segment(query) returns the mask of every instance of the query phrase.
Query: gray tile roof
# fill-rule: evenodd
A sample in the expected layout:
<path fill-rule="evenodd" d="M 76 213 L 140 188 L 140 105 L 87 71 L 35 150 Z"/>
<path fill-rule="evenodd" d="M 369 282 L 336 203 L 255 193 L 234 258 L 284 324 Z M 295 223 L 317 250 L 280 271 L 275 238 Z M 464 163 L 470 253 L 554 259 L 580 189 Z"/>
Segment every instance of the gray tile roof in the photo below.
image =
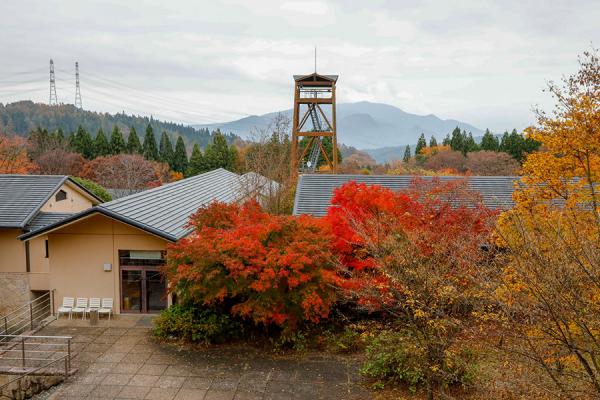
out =
<path fill-rule="evenodd" d="M 37 230 L 49 225 L 56 223 L 73 215 L 72 213 L 65 213 L 43 212 L 38 212 L 35 216 L 27 225 L 25 228 L 26 230 L 31 231 Z"/>
<path fill-rule="evenodd" d="M 190 217 L 198 208 L 214 201 L 233 202 L 240 198 L 239 182 L 240 176 L 221 168 L 216 170 L 178 181 L 111 201 L 97 206 L 129 220 L 134 221 L 141 225 L 163 232 L 176 240 L 187 235 L 191 230 L 186 225 Z"/>
<path fill-rule="evenodd" d="M 7 228 L 24 228 L 43 205 L 52 195 L 68 178 L 67 176 L 49 175 L 0 175 L 0 227 Z"/>
<path fill-rule="evenodd" d="M 72 185 L 78 188 L 93 198 L 96 204 L 101 203 L 101 199 L 98 198 L 92 193 L 67 176 L 61 175 L 32 175 L 0 174 L 0 228 L 13 228 L 28 229 L 28 225 L 51 196 L 67 181 Z"/>
<path fill-rule="evenodd" d="M 379 185 L 397 191 L 408 188 L 415 177 L 403 175 L 352 175 L 330 174 L 306 174 L 300 176 L 298 180 L 293 213 L 296 215 L 307 214 L 318 216 L 326 215 L 334 190 L 350 180 L 371 185 Z M 440 176 L 439 179 L 443 181 L 467 178 L 469 188 L 480 193 L 486 206 L 497 209 L 506 209 L 513 206 L 512 196 L 514 185 L 518 178 L 513 176 L 473 176 L 469 177 L 453 176 Z M 432 177 L 422 176 L 423 179 L 431 179 Z"/>
<path fill-rule="evenodd" d="M 248 196 L 247 179 L 221 168 L 189 178 L 137 193 L 108 202 L 70 216 L 55 223 L 19 236 L 23 241 L 81 218 L 95 213 L 99 213 L 139 228 L 171 241 L 176 241 L 188 234 L 193 230 L 187 227 L 190 216 L 201 207 L 209 204 L 214 201 L 227 202 L 236 202 Z"/>

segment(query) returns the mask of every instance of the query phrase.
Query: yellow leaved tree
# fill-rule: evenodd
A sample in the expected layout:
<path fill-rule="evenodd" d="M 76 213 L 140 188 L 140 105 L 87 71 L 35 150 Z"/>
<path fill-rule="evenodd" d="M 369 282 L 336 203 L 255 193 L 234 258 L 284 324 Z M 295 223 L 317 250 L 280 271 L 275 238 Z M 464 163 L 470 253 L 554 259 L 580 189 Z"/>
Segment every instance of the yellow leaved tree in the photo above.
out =
<path fill-rule="evenodd" d="M 545 389 L 561 398 L 597 398 L 600 394 L 600 195 L 600 68 L 597 51 L 593 50 L 580 57 L 580 71 L 558 84 L 549 83 L 549 91 L 557 101 L 552 113 L 537 111 L 537 125 L 526 130 L 526 134 L 542 144 L 540 151 L 529 155 L 523 165 L 523 177 L 514 196 L 515 207 L 501 216 L 498 226 L 499 243 L 506 249 L 500 284 L 496 291 L 503 313 L 503 319 L 510 327 L 509 331 L 513 336 L 505 346 L 521 355 L 528 365 L 538 368 L 548 379 Z"/>

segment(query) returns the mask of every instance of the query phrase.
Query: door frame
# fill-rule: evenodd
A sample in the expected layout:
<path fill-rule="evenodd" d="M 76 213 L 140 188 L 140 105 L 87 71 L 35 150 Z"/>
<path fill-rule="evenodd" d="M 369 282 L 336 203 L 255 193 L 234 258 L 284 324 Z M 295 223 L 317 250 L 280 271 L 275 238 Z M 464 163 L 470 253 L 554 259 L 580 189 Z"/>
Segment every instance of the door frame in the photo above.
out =
<path fill-rule="evenodd" d="M 121 313 L 144 314 L 155 314 L 161 311 L 147 311 L 147 295 L 146 272 L 159 272 L 159 266 L 136 265 L 119 266 L 119 298 Z M 123 304 L 123 278 L 122 271 L 141 271 L 141 291 L 140 296 L 141 310 L 125 310 Z"/>

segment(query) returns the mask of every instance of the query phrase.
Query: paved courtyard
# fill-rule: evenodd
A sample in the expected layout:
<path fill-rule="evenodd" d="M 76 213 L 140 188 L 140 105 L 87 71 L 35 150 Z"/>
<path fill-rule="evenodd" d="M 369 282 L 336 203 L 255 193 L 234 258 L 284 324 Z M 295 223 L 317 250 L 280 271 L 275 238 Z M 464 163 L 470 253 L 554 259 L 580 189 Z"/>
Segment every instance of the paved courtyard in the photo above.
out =
<path fill-rule="evenodd" d="M 188 351 L 183 351 L 175 346 L 156 344 L 150 336 L 151 316 L 122 316 L 112 321 L 102 320 L 98 326 L 91 327 L 87 321 L 61 319 L 52 323 L 40 331 L 38 335 L 66 335 L 74 337 L 72 348 L 75 355 L 72 364 L 79 371 L 49 396 L 51 400 L 93 399 L 219 400 L 316 399 L 371 399 L 370 393 L 359 385 L 358 367 L 355 361 L 345 358 L 335 358 L 312 354 L 308 354 L 301 357 L 278 357 L 265 354 L 255 349 L 228 346 Z"/>

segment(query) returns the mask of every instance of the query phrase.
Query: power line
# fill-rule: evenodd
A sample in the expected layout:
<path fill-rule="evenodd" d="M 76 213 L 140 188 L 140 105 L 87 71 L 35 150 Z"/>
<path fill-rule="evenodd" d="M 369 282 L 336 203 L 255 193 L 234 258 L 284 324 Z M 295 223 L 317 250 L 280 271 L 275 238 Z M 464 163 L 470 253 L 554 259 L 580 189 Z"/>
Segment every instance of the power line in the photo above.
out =
<path fill-rule="evenodd" d="M 102 97 L 93 96 L 94 102 L 106 104 L 122 110 L 126 109 L 133 114 L 135 113 L 139 114 L 136 116 L 150 116 L 157 117 L 168 122 L 170 119 L 171 121 L 176 117 L 163 114 L 151 113 L 146 110 L 138 109 L 129 105 L 125 105 L 121 102 L 117 102 L 105 99 L 104 97 L 111 98 L 115 97 L 110 93 L 103 92 L 95 87 L 86 87 L 88 91 L 96 94 Z M 191 120 L 180 120 L 180 123 L 188 124 L 191 125 L 197 123 L 197 121 Z M 179 110 L 174 112 L 180 114 Z"/>
<path fill-rule="evenodd" d="M 162 109 L 170 110 L 177 114 L 186 114 L 195 118 L 201 118 L 207 120 L 211 120 L 214 122 L 220 122 L 207 114 L 188 108 L 189 105 L 183 105 L 183 103 L 177 103 L 166 100 L 163 98 L 137 90 L 120 87 L 111 83 L 106 82 L 101 82 L 95 78 L 86 78 L 91 80 L 91 81 L 96 83 L 100 87 L 96 86 L 95 89 L 111 87 L 115 88 L 121 91 L 125 90 L 126 92 L 131 93 L 133 98 L 138 102 L 145 103 L 151 106 L 155 106 L 159 105 Z"/>
<path fill-rule="evenodd" d="M 10 74 L 1 76 L 1 77 L 0 81 L 4 81 L 11 78 L 24 75 L 40 74 L 40 75 L 48 69 L 45 68 L 40 68 L 32 70 L 11 73 Z"/>
<path fill-rule="evenodd" d="M 114 87 L 127 89 L 135 91 L 143 94 L 148 97 L 156 99 L 156 101 L 160 101 L 170 103 L 175 103 L 181 105 L 185 104 L 184 108 L 185 107 L 190 106 L 189 102 L 176 98 L 163 95 L 157 96 L 147 92 L 142 89 L 137 88 L 132 86 L 93 74 L 89 73 L 86 74 L 105 84 L 108 84 Z M 227 109 L 219 108 L 215 107 L 211 105 L 211 110 L 216 111 L 222 114 L 228 114 L 227 117 L 231 117 L 231 113 L 232 114 L 245 117 L 250 115 L 241 112 Z M 198 105 L 202 107 L 206 107 L 206 105 Z"/>

